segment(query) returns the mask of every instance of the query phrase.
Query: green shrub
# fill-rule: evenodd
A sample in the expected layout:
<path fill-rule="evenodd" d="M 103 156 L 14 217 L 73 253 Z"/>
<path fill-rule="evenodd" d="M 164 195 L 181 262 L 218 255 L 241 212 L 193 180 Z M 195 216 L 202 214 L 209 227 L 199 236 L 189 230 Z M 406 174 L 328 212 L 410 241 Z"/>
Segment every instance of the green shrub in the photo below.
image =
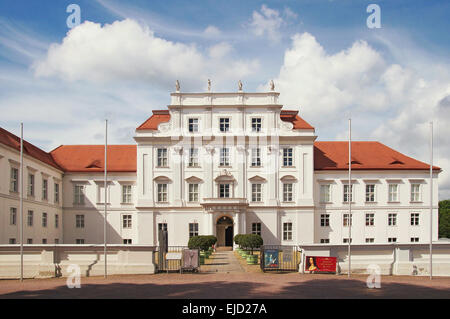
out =
<path fill-rule="evenodd" d="M 202 235 L 200 236 L 194 236 L 189 239 L 188 246 L 191 249 L 199 249 L 204 251 L 208 250 L 211 246 L 217 242 L 217 240 L 215 236 L 206 236 Z"/>
<path fill-rule="evenodd" d="M 260 248 L 263 244 L 263 240 L 261 236 L 256 234 L 245 234 L 247 235 L 242 235 L 242 236 L 239 240 L 242 246 L 246 248 L 251 250 L 251 254 L 253 255 L 253 250 L 257 248 Z"/>
<path fill-rule="evenodd" d="M 242 244 L 241 242 L 242 236 L 245 236 L 242 234 L 238 234 L 234 236 L 234 240 L 235 244 L 236 244 L 241 248 L 242 248 Z"/>

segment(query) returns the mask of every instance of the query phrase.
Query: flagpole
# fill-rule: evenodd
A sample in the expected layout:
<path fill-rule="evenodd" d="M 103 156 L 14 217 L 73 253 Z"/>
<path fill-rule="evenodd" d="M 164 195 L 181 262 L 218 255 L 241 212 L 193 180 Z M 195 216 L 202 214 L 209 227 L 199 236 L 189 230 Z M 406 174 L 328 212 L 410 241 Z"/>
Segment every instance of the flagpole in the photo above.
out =
<path fill-rule="evenodd" d="M 20 185 L 19 203 L 20 217 L 20 231 L 19 229 L 20 235 L 20 261 L 21 259 L 20 265 L 21 269 L 20 270 L 20 280 L 23 281 L 23 227 L 23 123 L 21 123 L 21 128 L 20 149 L 20 172 L 19 176 L 20 180 L 19 186 Z"/>
<path fill-rule="evenodd" d="M 430 279 L 432 279 L 432 238 L 433 232 L 432 234 L 433 226 L 433 217 L 432 219 L 433 211 L 433 123 L 431 120 L 430 125 L 430 177 L 430 238 L 429 251 L 430 259 L 429 263 L 430 271 Z"/>
<path fill-rule="evenodd" d="M 104 277 L 107 278 L 107 131 L 108 121 L 106 118 L 105 123 L 105 139 L 104 160 Z"/>
<path fill-rule="evenodd" d="M 351 234 L 352 220 L 351 209 L 351 205 L 353 198 L 352 186 L 351 179 L 351 130 L 351 117 L 349 120 L 349 146 L 348 150 L 349 154 L 349 168 L 348 173 L 349 193 L 348 197 L 349 203 L 349 215 L 348 219 L 349 223 L 349 228 L 348 247 L 348 277 L 350 277 L 351 273 Z"/>

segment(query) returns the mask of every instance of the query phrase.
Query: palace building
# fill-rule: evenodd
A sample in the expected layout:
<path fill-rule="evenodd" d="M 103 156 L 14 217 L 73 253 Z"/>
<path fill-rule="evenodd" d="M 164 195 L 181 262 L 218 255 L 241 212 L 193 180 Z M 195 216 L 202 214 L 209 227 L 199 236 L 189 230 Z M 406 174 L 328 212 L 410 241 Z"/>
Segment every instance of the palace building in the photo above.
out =
<path fill-rule="evenodd" d="M 288 110 L 278 103 L 279 95 L 272 86 L 267 93 L 245 93 L 240 85 L 238 92 L 222 93 L 181 93 L 178 84 L 176 93 L 170 93 L 170 103 L 166 109 L 156 111 L 136 129 L 133 145 L 109 145 L 107 149 L 108 190 L 104 197 L 104 145 L 62 145 L 50 152 L 46 152 L 24 141 L 24 206 L 23 210 L 24 242 L 30 244 L 103 244 L 104 205 L 107 204 L 107 243 L 158 245 L 158 230 L 168 230 L 169 245 L 186 246 L 191 235 L 217 235 L 219 246 L 232 246 L 233 235 L 244 233 L 261 234 L 265 244 L 290 245 L 322 244 L 326 245 L 347 243 L 350 223 L 352 244 L 428 243 L 430 236 L 430 196 L 429 165 L 402 154 L 379 142 L 352 142 L 352 180 L 348 180 L 348 142 L 318 142 L 314 127 L 303 119 L 297 110 Z M 19 194 L 20 138 L 0 128 L 0 244 L 14 244 L 19 242 Z M 433 178 L 433 240 L 438 240 L 438 176 L 441 168 L 435 167 Z M 352 206 L 352 217 L 348 215 L 349 202 Z"/>

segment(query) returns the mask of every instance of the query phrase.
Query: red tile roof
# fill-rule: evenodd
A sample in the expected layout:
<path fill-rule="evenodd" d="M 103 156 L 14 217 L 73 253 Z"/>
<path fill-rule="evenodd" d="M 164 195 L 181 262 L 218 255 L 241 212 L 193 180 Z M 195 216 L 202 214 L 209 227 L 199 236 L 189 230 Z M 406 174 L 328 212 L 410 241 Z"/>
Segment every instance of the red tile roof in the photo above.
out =
<path fill-rule="evenodd" d="M 398 152 L 379 142 L 365 141 L 359 141 L 357 142 L 352 142 L 352 170 L 429 170 L 429 164 L 419 161 Z M 329 141 L 331 142 L 314 142 L 314 170 L 348 170 L 348 142 Z M 433 166 L 433 170 L 440 170 L 439 167 Z"/>
<path fill-rule="evenodd" d="M 25 140 L 24 139 L 23 144 L 24 153 L 36 159 L 57 169 L 62 170 L 60 166 L 56 163 L 50 154 L 35 146 Z M 20 137 L 19 137 L 4 129 L 0 127 L 0 143 L 8 146 L 20 152 Z"/>
<path fill-rule="evenodd" d="M 314 127 L 312 126 L 299 116 L 298 115 L 298 111 L 284 110 L 282 110 L 280 116 L 281 120 L 283 121 L 290 122 L 294 125 L 293 129 L 314 129 Z"/>
<path fill-rule="evenodd" d="M 50 152 L 57 164 L 62 167 L 65 172 L 104 172 L 104 145 L 63 145 Z M 136 145 L 109 145 L 107 149 L 108 172 L 136 172 L 137 149 Z"/>

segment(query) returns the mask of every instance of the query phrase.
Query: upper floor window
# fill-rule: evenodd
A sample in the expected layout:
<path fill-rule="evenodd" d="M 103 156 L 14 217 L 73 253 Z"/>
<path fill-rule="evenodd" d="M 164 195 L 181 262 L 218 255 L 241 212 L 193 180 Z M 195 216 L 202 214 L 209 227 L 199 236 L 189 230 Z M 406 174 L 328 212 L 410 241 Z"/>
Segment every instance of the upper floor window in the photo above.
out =
<path fill-rule="evenodd" d="M 189 238 L 193 237 L 194 236 L 198 236 L 199 232 L 199 230 L 198 223 L 189 223 Z"/>
<path fill-rule="evenodd" d="M 283 183 L 283 201 L 286 202 L 292 202 L 293 200 L 293 184 L 291 183 Z"/>
<path fill-rule="evenodd" d="M 27 226 L 31 227 L 32 225 L 33 227 L 33 219 L 34 215 L 33 211 L 29 210 L 28 212 L 27 219 Z"/>
<path fill-rule="evenodd" d="M 262 123 L 262 119 L 260 118 L 252 118 L 252 132 L 259 132 L 261 131 Z"/>
<path fill-rule="evenodd" d="M 411 200 L 412 202 L 416 202 L 420 201 L 420 184 L 411 184 Z"/>
<path fill-rule="evenodd" d="M 189 159 L 188 166 L 191 167 L 197 167 L 199 166 L 198 149 L 199 148 L 190 148 L 189 151 Z"/>
<path fill-rule="evenodd" d="M 167 188 L 168 184 L 159 183 L 158 185 L 157 183 L 157 196 L 158 202 L 167 202 L 168 200 L 167 192 Z"/>
<path fill-rule="evenodd" d="M 261 202 L 262 200 L 262 184 L 257 183 L 253 183 L 255 184 L 252 184 L 252 202 Z"/>
<path fill-rule="evenodd" d="M 350 185 L 346 184 L 344 184 L 344 188 L 343 201 L 346 202 L 353 202 L 353 198 L 352 196 L 353 190 L 353 186 L 352 184 L 350 188 Z"/>
<path fill-rule="evenodd" d="M 48 220 L 47 216 L 47 213 L 43 212 L 45 213 L 42 213 L 42 227 L 47 227 L 47 218 Z"/>
<path fill-rule="evenodd" d="M 230 198 L 230 184 L 219 184 L 219 197 L 222 198 Z"/>
<path fill-rule="evenodd" d="M 228 166 L 230 165 L 229 156 L 230 153 L 229 148 L 221 148 L 220 151 L 220 166 Z"/>
<path fill-rule="evenodd" d="M 291 222 L 286 222 L 288 223 L 283 223 L 283 240 L 292 240 L 292 235 L 293 231 L 292 224 Z"/>
<path fill-rule="evenodd" d="M 411 225 L 414 226 L 418 226 L 419 224 L 419 213 L 411 213 Z"/>
<path fill-rule="evenodd" d="M 375 202 L 375 185 L 373 184 L 370 184 L 366 185 L 366 202 Z"/>
<path fill-rule="evenodd" d="M 76 228 L 84 228 L 85 224 L 85 216 L 83 215 L 76 215 Z"/>
<path fill-rule="evenodd" d="M 59 203 L 59 185 L 58 183 L 54 183 L 54 201 L 55 203 Z"/>
<path fill-rule="evenodd" d="M 220 122 L 219 124 L 221 133 L 222 132 L 229 132 L 230 128 L 230 119 L 228 118 L 220 118 Z"/>
<path fill-rule="evenodd" d="M 55 214 L 55 228 L 58 228 L 59 226 L 59 215 L 57 214 Z"/>
<path fill-rule="evenodd" d="M 28 196 L 34 196 L 35 192 L 35 178 L 34 174 L 29 174 L 28 177 L 28 193 L 27 191 Z"/>
<path fill-rule="evenodd" d="M 353 215 L 352 213 L 349 221 L 349 214 L 344 214 L 343 217 L 343 226 L 349 226 L 351 224 L 352 226 L 352 216 L 353 218 L 352 214 Z"/>
<path fill-rule="evenodd" d="M 395 213 L 389 213 L 388 216 L 388 226 L 396 226 L 397 224 L 397 214 Z"/>
<path fill-rule="evenodd" d="M 158 148 L 157 151 L 157 166 L 160 167 L 168 167 L 168 153 L 166 148 Z"/>
<path fill-rule="evenodd" d="M 122 228 L 127 229 L 133 228 L 132 227 L 132 215 L 126 214 L 128 215 L 122 215 Z"/>
<path fill-rule="evenodd" d="M 199 122 L 198 118 L 190 118 L 188 121 L 189 132 L 198 132 L 199 130 L 198 122 L 199 124 Z"/>
<path fill-rule="evenodd" d="M 132 185 L 122 185 L 122 203 L 131 203 L 132 201 Z"/>
<path fill-rule="evenodd" d="M 288 167 L 294 166 L 293 165 L 293 149 L 291 148 L 283 148 L 283 166 Z"/>
<path fill-rule="evenodd" d="M 18 208 L 12 207 L 10 209 L 10 225 L 16 225 L 17 219 L 17 209 Z"/>
<path fill-rule="evenodd" d="M 323 184 L 325 185 L 320 185 L 320 201 L 323 203 L 327 203 L 331 202 L 331 185 L 329 184 Z"/>
<path fill-rule="evenodd" d="M 260 235 L 261 237 L 261 223 L 252 223 L 252 234 Z"/>
<path fill-rule="evenodd" d="M 75 185 L 74 188 L 74 204 L 83 205 L 84 205 L 85 198 L 84 193 L 84 185 Z"/>
<path fill-rule="evenodd" d="M 374 226 L 374 213 L 366 213 L 366 226 Z"/>
<path fill-rule="evenodd" d="M 329 219 L 330 215 L 328 214 L 321 214 L 321 227 L 328 227 L 329 225 Z"/>
<path fill-rule="evenodd" d="M 399 201 L 398 192 L 398 184 L 389 184 L 389 199 L 388 197 L 389 202 L 397 202 Z"/>
<path fill-rule="evenodd" d="M 43 179 L 42 190 L 42 198 L 43 200 L 47 200 L 48 198 L 48 181 L 47 179 Z"/>
<path fill-rule="evenodd" d="M 252 159 L 251 166 L 253 167 L 257 167 L 261 166 L 261 149 L 259 148 L 252 148 Z"/>
<path fill-rule="evenodd" d="M 14 192 L 18 192 L 18 180 L 19 170 L 16 168 L 12 167 L 10 173 L 10 191 Z"/>
<path fill-rule="evenodd" d="M 198 202 L 199 196 L 199 184 L 189 184 L 189 202 Z"/>

